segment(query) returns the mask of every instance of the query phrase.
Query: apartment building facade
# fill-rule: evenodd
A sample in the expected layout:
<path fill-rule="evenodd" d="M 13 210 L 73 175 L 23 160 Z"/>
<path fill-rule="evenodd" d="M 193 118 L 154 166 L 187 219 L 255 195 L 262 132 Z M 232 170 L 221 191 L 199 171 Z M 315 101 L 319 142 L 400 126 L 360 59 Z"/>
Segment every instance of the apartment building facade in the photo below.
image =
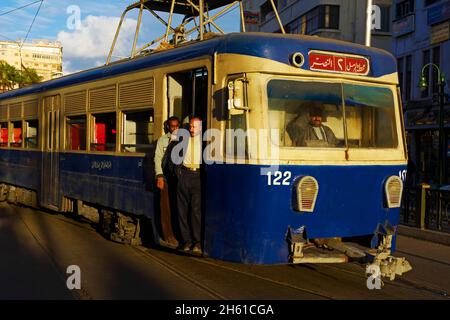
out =
<path fill-rule="evenodd" d="M 450 105 L 449 101 L 450 63 L 450 0 L 396 0 L 394 4 L 395 8 L 393 27 L 393 52 L 397 58 L 400 84 L 404 109 L 410 157 L 415 174 L 414 185 L 425 182 L 432 184 L 438 180 L 439 124 L 439 98 L 438 73 L 435 67 L 430 66 L 423 70 L 424 66 L 430 63 L 436 64 L 446 76 L 444 114 L 444 136 L 446 147 L 444 159 L 446 183 L 450 183 Z M 422 69 L 428 86 L 425 90 L 418 87 L 422 76 Z"/>
<path fill-rule="evenodd" d="M 274 0 L 286 33 L 314 35 L 362 44 L 365 44 L 366 14 L 367 2 L 363 0 Z M 244 0 L 246 27 L 248 31 L 263 32 L 280 32 L 280 28 L 269 0 Z M 392 51 L 392 0 L 374 0 L 374 14 L 372 34 L 372 46 Z"/>
<path fill-rule="evenodd" d="M 32 68 L 46 81 L 62 76 L 62 57 L 63 51 L 61 43 L 44 40 L 36 40 L 30 43 L 24 43 L 21 48 L 19 42 L 9 41 L 0 41 L 0 61 L 5 61 L 9 64 L 20 70 L 22 64 L 27 68 Z"/>

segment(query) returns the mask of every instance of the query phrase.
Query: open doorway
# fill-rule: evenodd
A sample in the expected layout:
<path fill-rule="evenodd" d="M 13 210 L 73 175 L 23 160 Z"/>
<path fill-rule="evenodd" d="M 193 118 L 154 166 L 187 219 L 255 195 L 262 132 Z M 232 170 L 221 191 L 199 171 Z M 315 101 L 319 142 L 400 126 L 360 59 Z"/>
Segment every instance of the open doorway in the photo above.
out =
<path fill-rule="evenodd" d="M 169 115 L 178 117 L 181 120 L 182 124 L 188 123 L 188 117 L 191 115 L 195 115 L 199 116 L 203 119 L 203 123 L 206 124 L 207 110 L 208 84 L 208 74 L 206 68 L 199 68 L 170 74 L 168 76 L 168 97 Z"/>

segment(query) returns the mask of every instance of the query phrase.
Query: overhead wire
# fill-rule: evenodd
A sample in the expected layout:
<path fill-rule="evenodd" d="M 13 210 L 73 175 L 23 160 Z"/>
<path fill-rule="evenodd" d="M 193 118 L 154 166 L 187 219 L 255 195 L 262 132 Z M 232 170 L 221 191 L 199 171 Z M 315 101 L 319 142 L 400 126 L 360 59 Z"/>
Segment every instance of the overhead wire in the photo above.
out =
<path fill-rule="evenodd" d="M 20 59 L 21 73 L 23 69 L 24 69 L 26 73 L 28 73 L 28 69 L 23 64 L 22 52 L 22 48 L 30 33 L 36 19 L 39 13 L 41 8 L 44 1 L 45 0 L 39 0 L 40 2 L 40 4 L 29 27 L 26 35 L 24 39 L 20 45 L 19 50 Z"/>
<path fill-rule="evenodd" d="M 21 47 L 22 47 L 24 43 L 27 39 L 37 17 L 39 13 L 41 8 L 44 1 L 45 0 L 39 0 L 40 2 L 40 4 L 30 25 L 30 26 L 24 39 L 22 42 Z"/>
<path fill-rule="evenodd" d="M 19 52 L 20 60 L 21 72 L 23 68 L 27 72 L 28 72 L 27 68 L 23 65 L 22 52 L 22 48 L 30 33 L 38 15 L 43 4 L 44 0 L 38 0 L 22 6 L 5 12 L 0 13 L 0 17 L 5 15 L 25 8 L 35 4 L 40 3 L 38 8 L 28 29 L 25 37 L 21 43 L 16 42 L 19 44 Z M 10 39 L 8 37 L 4 36 L 6 39 Z"/>
<path fill-rule="evenodd" d="M 0 16 L 2 16 L 10 13 L 16 11 L 20 10 L 37 3 L 40 2 L 44 1 L 42 0 L 39 0 L 35 1 L 31 3 L 27 4 L 17 8 L 12 9 L 8 11 L 2 12 L 0 12 Z"/>

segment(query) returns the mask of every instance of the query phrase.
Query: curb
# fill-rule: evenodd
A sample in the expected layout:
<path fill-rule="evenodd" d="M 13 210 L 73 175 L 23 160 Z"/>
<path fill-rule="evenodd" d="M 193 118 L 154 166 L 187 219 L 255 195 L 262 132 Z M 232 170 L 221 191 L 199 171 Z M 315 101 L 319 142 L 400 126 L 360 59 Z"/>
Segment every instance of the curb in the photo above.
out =
<path fill-rule="evenodd" d="M 404 236 L 410 237 L 422 240 L 428 241 L 445 245 L 450 246 L 450 233 L 447 233 L 429 230 L 423 230 L 415 227 L 411 227 L 403 225 L 398 225 L 398 234 Z"/>

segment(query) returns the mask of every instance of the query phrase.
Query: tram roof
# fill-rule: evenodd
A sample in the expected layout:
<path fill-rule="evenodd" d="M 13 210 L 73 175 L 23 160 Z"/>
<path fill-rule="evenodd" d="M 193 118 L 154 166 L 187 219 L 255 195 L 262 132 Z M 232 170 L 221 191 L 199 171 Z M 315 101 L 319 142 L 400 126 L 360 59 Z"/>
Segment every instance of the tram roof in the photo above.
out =
<path fill-rule="evenodd" d="M 371 67 L 368 77 L 379 77 L 396 72 L 396 59 L 388 52 L 380 49 L 368 47 L 348 42 L 327 39 L 314 36 L 285 35 L 269 33 L 231 33 L 207 40 L 195 42 L 168 50 L 155 52 L 145 56 L 119 61 L 103 66 L 79 72 L 23 88 L 10 91 L 0 94 L 0 100 L 23 96 L 29 94 L 33 94 L 111 77 L 161 65 L 189 60 L 202 56 L 212 55 L 216 52 L 220 54 L 226 53 L 247 55 L 269 59 L 291 65 L 290 58 L 294 52 L 300 52 L 307 58 L 309 50 L 317 50 L 359 55 L 369 58 Z M 302 69 L 309 70 L 309 62 L 306 58 Z"/>
<path fill-rule="evenodd" d="M 199 14 L 197 11 L 192 9 L 190 2 L 199 7 L 199 0 L 190 0 L 192 1 L 184 0 L 176 0 L 174 6 L 174 13 L 179 14 L 189 15 L 193 15 L 198 16 Z M 148 8 L 152 10 L 157 11 L 170 12 L 172 0 L 148 0 L 144 1 L 144 5 Z M 209 10 L 213 10 L 227 5 L 232 3 L 237 0 L 204 0 L 204 6 Z M 137 2 L 128 7 L 136 8 L 140 6 L 140 2 Z"/>

